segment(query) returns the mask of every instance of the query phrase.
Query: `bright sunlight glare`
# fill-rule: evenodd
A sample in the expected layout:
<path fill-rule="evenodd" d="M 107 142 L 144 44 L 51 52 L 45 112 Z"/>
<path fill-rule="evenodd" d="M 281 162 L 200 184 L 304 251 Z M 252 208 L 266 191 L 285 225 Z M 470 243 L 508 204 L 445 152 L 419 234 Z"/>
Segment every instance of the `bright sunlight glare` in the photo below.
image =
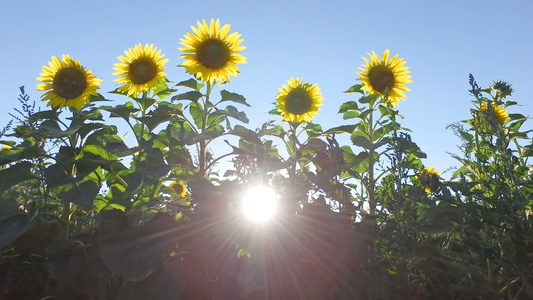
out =
<path fill-rule="evenodd" d="M 271 218 L 274 214 L 276 210 L 276 195 L 273 189 L 269 187 L 261 186 L 257 186 L 252 188 L 251 188 L 245 193 L 243 201 L 243 211 L 246 217 L 254 221 L 265 221 Z"/>

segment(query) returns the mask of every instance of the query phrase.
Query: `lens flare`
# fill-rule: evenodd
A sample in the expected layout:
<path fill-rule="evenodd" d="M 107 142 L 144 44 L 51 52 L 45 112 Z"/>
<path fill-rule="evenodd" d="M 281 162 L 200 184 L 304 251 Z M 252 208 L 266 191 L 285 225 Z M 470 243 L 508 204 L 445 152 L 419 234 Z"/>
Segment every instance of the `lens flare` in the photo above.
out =
<path fill-rule="evenodd" d="M 263 186 L 257 186 L 248 190 L 244 195 L 242 206 L 243 212 L 245 216 L 251 220 L 256 221 L 265 221 L 273 217 L 275 213 L 276 209 L 276 193 L 272 188 Z"/>

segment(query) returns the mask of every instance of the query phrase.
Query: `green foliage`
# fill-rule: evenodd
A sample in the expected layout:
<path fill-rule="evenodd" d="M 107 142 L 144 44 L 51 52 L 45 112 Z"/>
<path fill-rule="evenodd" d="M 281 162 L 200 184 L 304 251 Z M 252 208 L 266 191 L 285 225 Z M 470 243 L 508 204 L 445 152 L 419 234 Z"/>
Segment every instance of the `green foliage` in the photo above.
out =
<path fill-rule="evenodd" d="M 101 95 L 91 96 L 92 105 L 69 113 L 55 109 L 36 112 L 21 87 L 21 109 L 14 118 L 20 123 L 13 129 L 10 122 L 0 133 L 0 143 L 7 146 L 0 154 L 0 299 L 226 299 L 527 299 L 533 297 L 533 207 L 530 157 L 533 153 L 525 116 L 512 112 L 504 122 L 496 110 L 512 108 L 518 102 L 508 100 L 513 88 L 501 80 L 482 90 L 471 75 L 472 119 L 450 125 L 460 140 L 461 154 L 453 154 L 460 164 L 447 182 L 421 162 L 427 157 L 397 120 L 402 116 L 388 104 L 386 97 L 367 93 L 359 83 L 345 92 L 360 98 L 341 103 L 338 113 L 344 122 L 326 130 L 314 122 L 267 122 L 256 130 L 248 129 L 245 108 L 250 107 L 244 96 L 220 88 L 221 84 L 203 83 L 193 78 L 180 82 L 172 89 L 163 80 L 149 92 L 114 105 Z M 254 224 L 241 216 L 242 194 L 259 184 L 272 186 L 278 196 L 278 215 L 272 223 Z M 119 129 L 105 121 L 116 117 L 134 137 L 119 136 Z M 270 113 L 279 116 L 277 108 Z"/>

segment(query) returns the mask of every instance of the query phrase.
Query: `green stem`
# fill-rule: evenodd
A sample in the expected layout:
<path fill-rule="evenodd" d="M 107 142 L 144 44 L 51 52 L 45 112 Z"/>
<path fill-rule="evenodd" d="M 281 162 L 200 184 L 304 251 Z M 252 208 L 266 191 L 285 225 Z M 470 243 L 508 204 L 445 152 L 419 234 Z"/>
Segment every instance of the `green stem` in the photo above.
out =
<path fill-rule="evenodd" d="M 203 140 L 199 142 L 199 171 L 202 177 L 204 176 L 207 170 L 207 165 L 206 156 L 207 152 L 206 145 L 206 141 Z M 210 100 L 210 95 L 212 91 L 212 87 L 211 83 L 207 82 L 207 89 L 205 97 L 205 101 L 203 103 L 201 121 L 202 128 L 201 126 L 200 130 L 200 134 L 206 130 L 207 122 L 207 104 Z"/>
<path fill-rule="evenodd" d="M 374 151 L 372 147 L 369 151 L 368 177 L 368 185 L 367 190 L 369 199 L 369 213 L 372 217 L 375 213 L 376 204 L 375 197 L 375 189 L 374 166 L 375 163 L 374 158 Z M 368 115 L 368 135 L 371 143 L 373 143 L 374 135 L 373 113 L 374 109 L 373 105 L 368 108 L 372 111 Z"/>

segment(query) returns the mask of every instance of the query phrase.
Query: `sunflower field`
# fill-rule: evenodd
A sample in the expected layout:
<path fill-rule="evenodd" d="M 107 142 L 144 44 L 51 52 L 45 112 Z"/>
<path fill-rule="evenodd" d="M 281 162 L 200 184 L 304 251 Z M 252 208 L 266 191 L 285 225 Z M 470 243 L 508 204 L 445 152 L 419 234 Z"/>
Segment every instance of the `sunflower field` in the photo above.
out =
<path fill-rule="evenodd" d="M 243 109 L 250 106 L 244 95 L 226 90 L 239 75 L 239 65 L 246 63 L 239 33 L 230 31 L 230 25 L 213 20 L 199 22 L 181 38 L 182 67 L 190 77 L 171 82 L 165 75 L 168 60 L 153 44 L 135 45 L 119 56 L 113 74 L 118 86 L 111 94 L 122 95 L 123 103 L 112 102 L 98 92 L 102 79 L 70 55 L 55 56 L 42 68 L 37 87 L 49 109 L 39 110 L 21 86 L 20 106 L 0 132 L 0 299 L 421 299 L 533 299 L 533 169 L 529 159 L 533 154 L 532 138 L 523 126 L 528 117 L 507 112 L 514 105 L 512 84 L 500 80 L 481 88 L 470 74 L 471 118 L 448 126 L 457 135 L 460 154 L 453 154 L 459 165 L 447 179 L 421 161 L 427 156 L 401 124 L 400 108 L 412 80 L 405 60 L 386 51 L 380 56 L 373 51 L 362 62 L 356 83 L 345 91 L 354 99 L 339 105 L 337 126 L 326 128 L 312 122 L 324 100 L 318 84 L 292 77 L 279 90 L 270 113 L 274 119 L 253 130 L 246 125 L 250 121 Z"/>

